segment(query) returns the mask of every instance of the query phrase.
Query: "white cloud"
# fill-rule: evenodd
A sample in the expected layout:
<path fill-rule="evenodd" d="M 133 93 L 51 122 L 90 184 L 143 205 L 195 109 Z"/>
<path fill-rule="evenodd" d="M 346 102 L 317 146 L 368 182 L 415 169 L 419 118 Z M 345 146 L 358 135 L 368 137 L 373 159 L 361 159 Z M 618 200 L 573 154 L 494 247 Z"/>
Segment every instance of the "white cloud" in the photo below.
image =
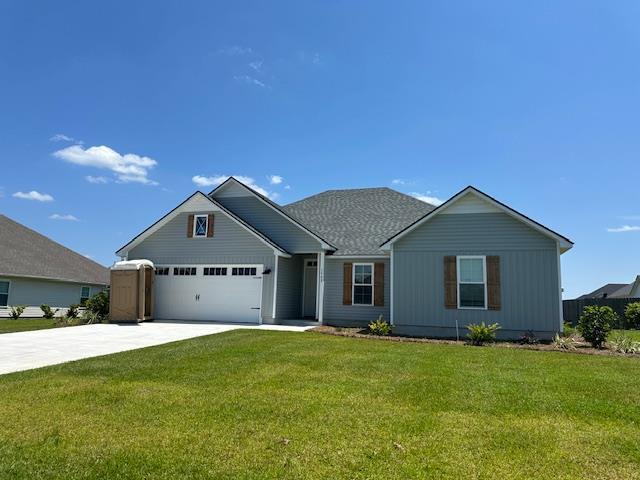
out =
<path fill-rule="evenodd" d="M 33 190 L 29 192 L 22 192 L 20 191 L 13 194 L 13 197 L 29 200 L 33 200 L 43 202 L 51 202 L 55 199 L 50 195 L 41 193 Z"/>
<path fill-rule="evenodd" d="M 134 182 L 150 185 L 156 185 L 158 183 L 148 178 L 148 171 L 157 165 L 157 161 L 149 157 L 132 154 L 126 154 L 122 155 L 109 147 L 103 145 L 90 147 L 86 149 L 78 145 L 74 145 L 57 151 L 53 153 L 54 156 L 70 163 L 78 165 L 110 170 L 115 174 L 118 181 L 123 183 Z"/>
<path fill-rule="evenodd" d="M 75 139 L 75 138 L 65 135 L 66 134 L 57 133 L 49 138 L 50 141 L 55 142 L 62 142 L 60 141 L 68 142 L 72 142 L 78 144 L 83 144 L 83 141 Z"/>
<path fill-rule="evenodd" d="M 235 80 L 241 82 L 251 85 L 257 86 L 261 88 L 267 88 L 267 85 L 263 82 L 255 78 L 248 75 L 241 75 L 237 76 L 233 76 Z"/>
<path fill-rule="evenodd" d="M 251 68 L 257 72 L 261 72 L 262 70 L 263 62 L 264 64 L 263 60 L 258 60 L 251 62 L 247 65 Z"/>
<path fill-rule="evenodd" d="M 640 215 L 623 215 L 625 216 L 620 216 L 621 219 L 628 220 L 640 220 Z"/>
<path fill-rule="evenodd" d="M 204 187 L 218 186 L 228 179 L 231 175 L 219 175 L 206 177 L 201 175 L 192 176 L 192 180 L 196 185 Z M 262 195 L 273 199 L 278 195 L 270 192 L 256 184 L 255 179 L 251 177 L 240 175 L 233 175 L 234 178 Z"/>
<path fill-rule="evenodd" d="M 630 226 L 632 225 L 624 225 L 620 227 L 611 228 L 607 228 L 607 232 L 618 233 L 623 232 L 640 231 L 640 226 L 636 225 Z"/>
<path fill-rule="evenodd" d="M 219 54 L 231 56 L 237 56 L 248 55 L 253 53 L 253 49 L 249 47 L 246 47 L 235 45 L 221 48 L 218 52 Z"/>
<path fill-rule="evenodd" d="M 95 176 L 87 175 L 89 176 L 85 176 L 85 178 L 89 183 L 98 184 L 105 184 L 111 181 L 107 178 L 102 176 Z"/>
<path fill-rule="evenodd" d="M 406 183 L 406 181 L 402 179 L 394 179 L 390 182 L 394 185 L 405 185 Z"/>
<path fill-rule="evenodd" d="M 72 221 L 79 221 L 78 218 L 70 214 L 62 215 L 58 214 L 54 214 L 50 216 L 49 215 L 49 219 L 55 220 Z"/>
<path fill-rule="evenodd" d="M 287 190 L 291 189 L 291 186 L 290 185 L 286 185 L 284 188 Z"/>
<path fill-rule="evenodd" d="M 271 175 L 267 176 L 268 179 L 270 184 L 274 185 L 278 185 L 282 183 L 283 181 L 283 177 L 279 175 Z"/>
<path fill-rule="evenodd" d="M 417 199 L 435 206 L 438 206 L 445 202 L 444 201 L 434 196 L 430 195 L 430 192 L 427 192 L 427 194 L 423 194 L 418 192 L 411 192 L 410 195 Z"/>

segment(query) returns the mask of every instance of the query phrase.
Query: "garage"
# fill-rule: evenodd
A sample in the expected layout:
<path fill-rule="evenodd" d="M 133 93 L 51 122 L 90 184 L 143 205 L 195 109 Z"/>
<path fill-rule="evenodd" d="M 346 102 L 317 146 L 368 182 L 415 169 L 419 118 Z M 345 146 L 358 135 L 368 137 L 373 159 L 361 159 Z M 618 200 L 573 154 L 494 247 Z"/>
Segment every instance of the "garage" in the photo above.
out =
<path fill-rule="evenodd" d="M 242 323 L 260 323 L 260 313 L 262 293 L 262 279 L 263 265 L 241 265 L 235 264 L 225 265 L 217 264 L 215 265 L 156 265 L 155 288 L 155 318 L 163 320 L 212 321 Z"/>

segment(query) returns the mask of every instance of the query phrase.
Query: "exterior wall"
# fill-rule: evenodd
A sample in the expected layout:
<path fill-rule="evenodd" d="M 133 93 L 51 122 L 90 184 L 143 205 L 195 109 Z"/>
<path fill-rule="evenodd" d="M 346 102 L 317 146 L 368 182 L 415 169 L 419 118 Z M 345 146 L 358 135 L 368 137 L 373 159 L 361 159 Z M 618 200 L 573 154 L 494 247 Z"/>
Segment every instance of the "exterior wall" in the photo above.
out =
<path fill-rule="evenodd" d="M 169 266 L 182 264 L 195 265 L 228 264 L 263 264 L 265 269 L 271 269 L 272 273 L 263 275 L 263 284 L 261 314 L 264 321 L 272 317 L 273 289 L 273 281 L 275 265 L 275 255 L 273 250 L 252 234 L 222 213 L 216 212 L 214 222 L 214 236 L 210 238 L 187 238 L 188 213 L 181 213 L 128 252 L 128 259 L 148 259 L 156 264 Z"/>
<path fill-rule="evenodd" d="M 253 196 L 240 196 L 236 197 L 216 196 L 216 200 L 220 203 L 267 236 L 290 253 L 313 253 L 322 251 L 320 242 L 293 223 Z"/>
<path fill-rule="evenodd" d="M 390 321 L 390 264 L 389 259 L 373 258 L 341 259 L 335 258 L 327 258 L 325 262 L 324 321 L 326 325 L 356 327 L 365 327 L 368 323 L 382 315 L 386 321 Z M 384 263 L 384 306 L 380 307 L 375 306 L 343 305 L 343 263 L 360 263 Z"/>
<path fill-rule="evenodd" d="M 27 307 L 23 313 L 22 317 L 42 317 L 42 312 L 39 307 L 43 304 L 62 309 L 58 314 L 63 314 L 70 304 L 80 304 L 81 286 L 90 286 L 90 297 L 104 290 L 106 286 L 45 280 L 17 277 L 0 277 L 0 281 L 10 281 L 8 304 L 7 308 L 0 307 L 0 318 L 9 316 L 11 306 L 23 305 Z"/>
<path fill-rule="evenodd" d="M 304 256 L 295 256 L 291 258 L 280 258 L 278 266 L 278 282 L 276 308 L 276 319 L 298 319 L 302 318 L 301 306 L 302 302 L 302 291 L 304 260 Z"/>
<path fill-rule="evenodd" d="M 501 326 L 499 337 L 514 338 L 531 329 L 542 338 L 549 338 L 560 329 L 559 269 L 556 242 L 504 213 L 440 214 L 393 244 L 394 280 L 394 331 L 401 334 L 456 337 L 456 320 L 462 337 L 466 334 L 465 325 L 484 321 L 488 323 L 498 322 Z M 501 309 L 497 311 L 481 310 L 446 309 L 444 305 L 444 259 L 445 255 L 496 255 L 500 256 Z"/>

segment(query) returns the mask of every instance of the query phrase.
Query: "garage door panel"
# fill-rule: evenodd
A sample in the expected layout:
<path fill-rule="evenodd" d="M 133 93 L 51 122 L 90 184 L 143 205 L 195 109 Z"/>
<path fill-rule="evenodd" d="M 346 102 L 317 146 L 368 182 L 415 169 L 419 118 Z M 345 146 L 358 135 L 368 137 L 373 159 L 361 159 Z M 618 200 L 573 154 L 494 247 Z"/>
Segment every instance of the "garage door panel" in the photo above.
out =
<path fill-rule="evenodd" d="M 211 321 L 254 323 L 260 322 L 260 310 L 262 294 L 262 265 L 206 265 L 206 267 L 227 267 L 227 275 L 203 275 L 204 266 L 195 266 L 197 275 L 174 275 L 173 267 L 169 269 L 169 275 L 158 276 L 156 280 L 156 318 L 170 320 Z M 255 268 L 258 274 L 254 276 L 246 275 L 231 275 L 234 267 L 246 267 Z M 182 265 L 178 267 L 188 267 Z"/>

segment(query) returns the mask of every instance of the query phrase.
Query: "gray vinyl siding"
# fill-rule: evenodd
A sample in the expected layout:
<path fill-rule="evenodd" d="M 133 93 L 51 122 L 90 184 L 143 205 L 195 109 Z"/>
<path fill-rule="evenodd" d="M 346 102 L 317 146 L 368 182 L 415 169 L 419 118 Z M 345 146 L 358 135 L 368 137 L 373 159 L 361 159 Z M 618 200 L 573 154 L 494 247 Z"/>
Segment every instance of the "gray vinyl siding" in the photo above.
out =
<path fill-rule="evenodd" d="M 295 256 L 291 258 L 280 258 L 278 266 L 278 281 L 276 311 L 276 319 L 298 319 L 302 318 L 301 306 L 302 302 L 302 291 L 304 260 L 304 256 Z"/>
<path fill-rule="evenodd" d="M 0 307 L 0 317 L 9 317 L 10 306 L 15 306 L 22 305 L 28 307 L 22 315 L 24 317 L 42 317 L 42 312 L 38 306 L 44 304 L 58 308 L 65 308 L 72 304 L 80 304 L 81 286 L 90 286 L 90 297 L 104 290 L 105 286 L 95 285 L 35 279 L 20 277 L 0 277 L 0 281 L 10 281 L 8 304 L 7 308 Z"/>
<path fill-rule="evenodd" d="M 325 277 L 324 310 L 323 314 L 324 322 L 329 325 L 363 327 L 380 315 L 386 320 L 390 321 L 390 268 L 389 259 L 373 258 L 361 258 L 357 259 L 325 259 Z M 384 263 L 384 306 L 343 305 L 343 263 Z"/>
<path fill-rule="evenodd" d="M 188 213 L 181 213 L 128 252 L 128 259 L 147 259 L 159 265 L 180 265 L 243 264 L 262 264 L 265 269 L 271 269 L 272 273 L 263 275 L 263 284 L 261 314 L 264 321 L 272 317 L 273 291 L 273 273 L 275 266 L 275 255 L 273 250 L 251 233 L 221 212 L 216 212 L 214 219 L 214 236 L 210 238 L 187 238 Z"/>
<path fill-rule="evenodd" d="M 414 335 L 456 336 L 456 319 L 462 336 L 466 334 L 465 326 L 470 323 L 485 322 L 498 322 L 502 328 L 500 335 L 505 338 L 518 336 L 526 330 L 534 330 L 539 336 L 549 337 L 558 330 L 560 324 L 557 245 L 555 241 L 508 215 L 503 213 L 438 215 L 397 241 L 393 247 L 394 277 L 394 330 L 399 333 Z M 481 310 L 449 309 L 444 308 L 444 257 L 448 255 L 496 255 L 500 257 L 501 291 L 501 309 L 497 311 Z"/>
<path fill-rule="evenodd" d="M 216 197 L 217 201 L 267 236 L 290 253 L 313 253 L 322 251 L 320 242 L 291 221 L 280 214 L 253 196 L 231 197 Z"/>

